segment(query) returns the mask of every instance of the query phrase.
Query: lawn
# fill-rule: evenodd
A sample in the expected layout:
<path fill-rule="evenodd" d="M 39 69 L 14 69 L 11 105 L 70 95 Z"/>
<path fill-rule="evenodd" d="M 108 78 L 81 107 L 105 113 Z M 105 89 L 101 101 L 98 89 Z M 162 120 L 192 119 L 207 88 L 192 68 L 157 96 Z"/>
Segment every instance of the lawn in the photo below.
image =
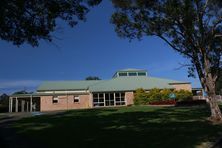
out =
<path fill-rule="evenodd" d="M 185 147 L 189 148 L 202 145 L 207 142 L 213 142 L 222 135 L 222 125 L 213 125 L 205 120 L 210 114 L 208 108 L 204 106 L 200 107 L 159 107 L 137 106 L 133 106 L 131 107 L 111 108 L 99 109 L 77 110 L 69 111 L 55 115 L 45 115 L 26 118 L 13 123 L 8 128 L 16 132 L 16 137 L 19 137 L 21 147 L 47 147 L 62 148 L 96 147 L 96 148 L 100 147 L 104 148 L 111 147 L 134 147 L 138 148 L 143 147 L 155 148 L 160 147 L 178 147 L 182 148 Z"/>

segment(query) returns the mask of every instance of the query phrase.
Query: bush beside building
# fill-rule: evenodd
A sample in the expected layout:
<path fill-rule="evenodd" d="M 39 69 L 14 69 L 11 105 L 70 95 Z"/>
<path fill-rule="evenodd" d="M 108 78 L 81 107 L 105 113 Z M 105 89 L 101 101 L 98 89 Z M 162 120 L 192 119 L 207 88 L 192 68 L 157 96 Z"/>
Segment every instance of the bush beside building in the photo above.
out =
<path fill-rule="evenodd" d="M 192 94 L 190 91 L 184 90 L 176 90 L 164 89 L 160 89 L 156 88 L 152 89 L 151 90 L 146 92 L 144 89 L 141 88 L 136 90 L 134 96 L 135 94 L 134 103 L 136 105 L 144 105 L 151 104 L 155 105 L 162 104 L 174 104 L 177 102 L 183 101 L 187 101 L 192 100 Z M 170 94 L 175 94 L 175 98 L 170 98 Z"/>

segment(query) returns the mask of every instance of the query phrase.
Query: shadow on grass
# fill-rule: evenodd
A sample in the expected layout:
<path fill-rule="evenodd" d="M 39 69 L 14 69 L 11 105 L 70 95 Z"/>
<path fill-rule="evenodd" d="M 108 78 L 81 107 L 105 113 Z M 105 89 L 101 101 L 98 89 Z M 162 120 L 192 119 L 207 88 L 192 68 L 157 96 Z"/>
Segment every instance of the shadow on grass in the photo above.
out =
<path fill-rule="evenodd" d="M 86 110 L 70 111 L 51 116 L 47 115 L 24 119 L 12 124 L 9 128 L 12 128 L 16 130 L 17 136 L 22 137 L 28 144 L 22 147 L 56 147 L 60 148 L 73 147 L 156 147 L 194 147 L 204 142 L 215 141 L 221 133 L 222 129 L 222 125 L 213 125 L 205 120 L 209 115 L 208 108 L 206 107 L 180 107 L 156 108 L 141 106 L 139 107 L 130 107 L 107 109 L 96 109 Z"/>

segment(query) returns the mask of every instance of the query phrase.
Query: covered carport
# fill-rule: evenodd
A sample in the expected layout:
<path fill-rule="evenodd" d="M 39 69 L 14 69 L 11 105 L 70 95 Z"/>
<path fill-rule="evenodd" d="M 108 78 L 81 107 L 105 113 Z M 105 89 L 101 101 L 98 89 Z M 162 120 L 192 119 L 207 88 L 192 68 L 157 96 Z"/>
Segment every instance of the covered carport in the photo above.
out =
<path fill-rule="evenodd" d="M 38 94 L 34 94 L 35 93 L 31 94 L 15 94 L 10 96 L 9 99 L 9 112 L 27 112 L 40 111 L 40 96 Z"/>

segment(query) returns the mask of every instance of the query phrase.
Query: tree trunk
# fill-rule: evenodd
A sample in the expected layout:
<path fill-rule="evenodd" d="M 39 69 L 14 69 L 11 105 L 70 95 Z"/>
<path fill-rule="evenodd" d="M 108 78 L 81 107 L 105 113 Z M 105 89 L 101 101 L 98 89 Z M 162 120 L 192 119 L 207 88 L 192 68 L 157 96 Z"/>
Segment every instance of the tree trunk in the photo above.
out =
<path fill-rule="evenodd" d="M 216 122 L 222 122 L 222 116 L 221 111 L 218 105 L 216 98 L 216 96 L 215 83 L 212 78 L 211 75 L 207 77 L 205 85 L 205 91 L 206 91 L 208 96 L 209 102 L 211 113 L 211 115 L 210 120 Z"/>
<path fill-rule="evenodd" d="M 211 111 L 211 115 L 210 120 L 218 122 L 222 121 L 222 115 L 216 99 L 216 95 L 208 95 L 209 103 Z"/>

